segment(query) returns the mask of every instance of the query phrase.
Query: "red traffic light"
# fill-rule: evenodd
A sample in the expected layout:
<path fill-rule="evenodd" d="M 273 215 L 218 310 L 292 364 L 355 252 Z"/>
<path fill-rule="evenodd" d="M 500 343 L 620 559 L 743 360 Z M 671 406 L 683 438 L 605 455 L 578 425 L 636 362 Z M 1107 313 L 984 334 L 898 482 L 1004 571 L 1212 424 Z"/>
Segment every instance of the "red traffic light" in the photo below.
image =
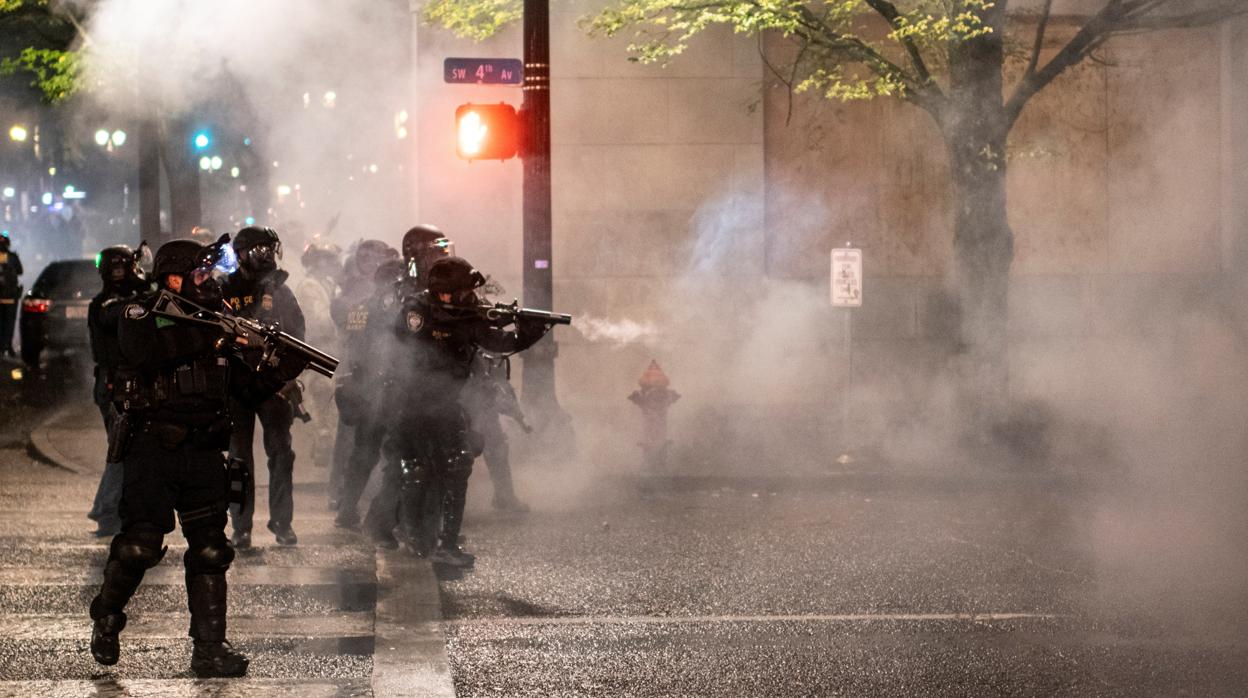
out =
<path fill-rule="evenodd" d="M 491 159 L 505 160 L 516 156 L 519 151 L 522 131 L 520 117 L 515 108 L 505 103 L 493 104 L 464 104 L 457 108 L 455 117 L 457 138 L 456 151 L 459 157 L 466 160 Z"/>

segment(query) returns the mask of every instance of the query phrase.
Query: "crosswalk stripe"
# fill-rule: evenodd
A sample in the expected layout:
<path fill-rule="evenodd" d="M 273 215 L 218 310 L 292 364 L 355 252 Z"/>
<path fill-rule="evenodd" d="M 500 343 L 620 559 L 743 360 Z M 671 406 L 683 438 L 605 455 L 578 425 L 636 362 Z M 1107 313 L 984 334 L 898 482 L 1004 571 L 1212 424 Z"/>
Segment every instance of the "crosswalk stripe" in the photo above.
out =
<path fill-rule="evenodd" d="M 375 584 L 375 576 L 372 568 L 290 567 L 275 567 L 268 565 L 249 566 L 237 563 L 227 574 L 229 583 L 256 586 L 352 585 Z M 12 567 L 0 568 L 0 586 L 76 586 L 101 583 L 103 570 L 98 566 L 75 568 L 26 568 Z M 184 585 L 185 574 L 181 564 L 158 566 L 147 571 L 143 580 L 143 585 Z"/>
<path fill-rule="evenodd" d="M 335 638 L 373 635 L 374 617 L 373 612 L 342 612 L 324 615 L 231 615 L 227 622 L 231 633 L 239 637 L 284 638 Z M 6 614 L 0 617 L 0 637 L 12 639 L 45 640 L 81 640 L 90 638 L 90 624 L 85 610 L 79 614 Z M 157 614 L 137 613 L 131 615 L 124 633 L 126 638 L 186 638 L 189 616 L 185 614 Z"/>

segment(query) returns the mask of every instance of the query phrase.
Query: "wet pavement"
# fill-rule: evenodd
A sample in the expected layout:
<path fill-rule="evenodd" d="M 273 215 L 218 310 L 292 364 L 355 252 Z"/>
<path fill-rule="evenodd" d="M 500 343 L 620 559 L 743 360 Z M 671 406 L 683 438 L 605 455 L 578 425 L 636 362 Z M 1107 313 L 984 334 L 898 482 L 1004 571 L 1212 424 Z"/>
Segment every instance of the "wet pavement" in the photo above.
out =
<path fill-rule="evenodd" d="M 256 532 L 254 549 L 240 552 L 230 572 L 230 638 L 251 660 L 248 678 L 231 680 L 196 680 L 189 670 L 190 649 L 182 557 L 186 544 L 177 531 L 166 538 L 169 551 L 159 566 L 149 571 L 129 607 L 130 623 L 122 635 L 122 659 L 114 668 L 97 665 L 88 652 L 90 625 L 84 610 L 96 592 L 109 541 L 89 535 L 95 525 L 85 517 L 102 467 L 93 456 L 102 452 L 103 436 L 94 407 L 80 401 L 44 408 L 39 414 L 5 424 L 0 435 L 0 696 L 249 696 L 256 695 L 293 696 L 452 695 L 436 583 L 429 565 L 392 553 L 378 554 L 356 534 L 336 529 L 324 504 L 326 471 L 305 462 L 297 465 L 295 527 L 301 537 L 297 547 L 279 547 L 262 527 Z M 265 521 L 266 476 L 260 473 L 257 520 Z"/>
<path fill-rule="evenodd" d="M 1127 593 L 1139 568 L 1111 570 L 1093 542 L 1106 502 L 1032 484 L 970 488 L 969 494 L 914 486 L 866 493 L 797 486 L 776 492 L 724 489 L 639 496 L 623 490 L 601 495 L 581 510 L 532 514 L 521 520 L 480 511 L 467 533 L 479 557 L 476 573 L 442 585 L 451 661 L 460 696 L 628 695 L 633 696 L 1015 695 L 1243 695 L 1248 689 L 1248 637 L 1244 633 L 1244 595 L 1209 600 L 1200 619 L 1192 608 L 1169 608 L 1175 598 L 1192 599 L 1190 587 L 1154 600 Z"/>
<path fill-rule="evenodd" d="M 88 461 L 66 469 L 31 456 L 23 428 L 48 420 L 46 435 L 64 456 L 95 453 L 100 437 L 85 420 L 54 410 L 0 427 L 0 696 L 357 696 L 457 695 L 461 696 L 1244 695 L 1248 688 L 1248 568 L 1234 517 L 1221 529 L 1195 528 L 1189 546 L 1149 546 L 1158 531 L 1183 527 L 1149 509 L 1149 496 L 1046 477 L 904 477 L 887 473 L 797 481 L 639 481 L 605 478 L 577 488 L 585 474 L 517 468 L 518 483 L 535 507 L 528 515 L 494 512 L 484 467 L 473 477 L 466 537 L 479 562 L 473 574 L 440 572 L 440 585 L 428 565 L 400 553 L 373 553 L 357 535 L 336 530 L 323 506 L 325 470 L 297 465 L 297 547 L 279 547 L 259 528 L 254 549 L 241 553 L 231 572 L 230 636 L 253 661 L 246 679 L 202 681 L 191 677 L 179 534 L 166 538 L 171 552 L 148 575 L 133 602 L 120 664 L 107 669 L 90 660 L 85 612 L 106 555 L 106 541 L 92 538 L 86 512 L 99 469 Z"/>

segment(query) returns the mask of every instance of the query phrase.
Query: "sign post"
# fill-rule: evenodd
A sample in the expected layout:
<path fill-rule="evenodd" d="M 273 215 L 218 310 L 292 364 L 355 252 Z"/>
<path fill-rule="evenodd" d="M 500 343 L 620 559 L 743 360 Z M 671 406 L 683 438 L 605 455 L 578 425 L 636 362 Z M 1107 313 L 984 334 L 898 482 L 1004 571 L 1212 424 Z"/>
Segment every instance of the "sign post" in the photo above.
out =
<path fill-rule="evenodd" d="M 837 459 L 842 466 L 852 462 L 849 446 L 849 417 L 853 370 L 852 309 L 861 307 L 863 295 L 863 257 L 861 249 L 853 248 L 852 243 L 847 242 L 843 248 L 833 249 L 831 254 L 830 299 L 832 306 L 843 309 L 846 364 L 845 377 L 843 383 L 841 405 L 841 433 L 843 452 Z"/>

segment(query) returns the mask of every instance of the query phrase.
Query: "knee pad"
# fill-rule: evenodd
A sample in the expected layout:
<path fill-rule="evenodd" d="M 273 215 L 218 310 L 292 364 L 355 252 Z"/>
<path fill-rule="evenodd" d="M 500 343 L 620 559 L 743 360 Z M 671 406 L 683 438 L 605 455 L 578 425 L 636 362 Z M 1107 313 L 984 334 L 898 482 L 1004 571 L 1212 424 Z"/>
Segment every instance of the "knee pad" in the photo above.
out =
<path fill-rule="evenodd" d="M 228 544 L 223 532 L 216 539 L 192 541 L 185 555 L 184 560 L 188 573 L 208 574 L 221 573 L 228 569 L 235 557 L 235 550 Z"/>
<path fill-rule="evenodd" d="M 115 537 L 111 545 L 111 557 L 119 561 L 122 565 L 134 569 L 146 570 L 158 565 L 167 551 L 167 547 L 162 547 L 163 535 L 158 532 L 139 529 L 125 532 Z"/>
<path fill-rule="evenodd" d="M 235 552 L 232 547 L 223 541 L 219 544 L 206 546 L 193 551 L 197 566 L 201 569 L 227 569 L 235 557 Z"/>

